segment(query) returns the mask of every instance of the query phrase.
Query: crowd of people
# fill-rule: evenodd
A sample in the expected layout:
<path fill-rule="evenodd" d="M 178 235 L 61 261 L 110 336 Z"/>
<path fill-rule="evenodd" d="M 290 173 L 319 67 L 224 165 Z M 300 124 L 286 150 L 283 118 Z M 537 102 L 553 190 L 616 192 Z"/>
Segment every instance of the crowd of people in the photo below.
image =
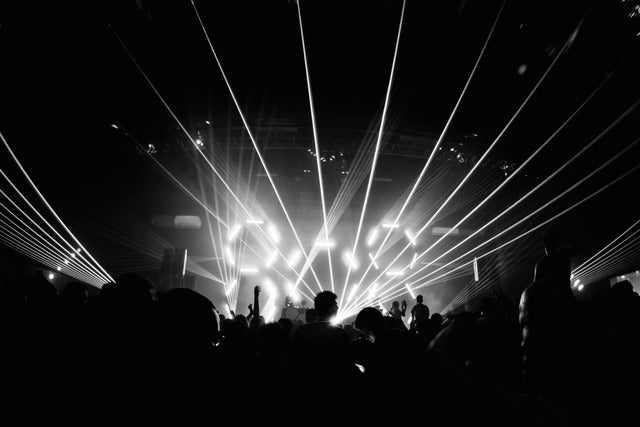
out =
<path fill-rule="evenodd" d="M 42 275 L 24 283 L 2 283 L 1 309 L 5 388 L 14 398 L 37 410 L 43 401 L 85 406 L 85 399 L 101 402 L 117 400 L 116 408 L 131 402 L 140 410 L 140 404 L 157 414 L 176 401 L 205 402 L 212 418 L 240 407 L 240 419 L 278 417 L 279 422 L 302 422 L 324 419 L 340 422 L 348 417 L 364 422 L 443 422 L 456 425 L 474 423 L 506 425 L 574 425 L 598 422 L 617 422 L 632 414 L 640 378 L 636 364 L 639 348 L 640 298 L 628 281 L 615 284 L 596 310 L 580 306 L 571 292 L 567 255 L 552 241 L 546 244 L 547 255 L 537 263 L 533 282 L 523 291 L 519 306 L 499 293 L 483 298 L 479 313 L 463 312 L 455 315 L 432 313 L 419 295 L 407 314 L 407 302 L 393 302 L 388 313 L 374 307 L 363 308 L 351 323 L 336 326 L 330 322 L 338 311 L 337 296 L 328 290 L 317 294 L 304 319 L 293 321 L 286 317 L 266 324 L 260 310 L 260 286 L 254 287 L 254 301 L 246 314 L 236 312 L 231 319 L 220 315 L 210 300 L 190 289 L 178 288 L 159 294 L 147 280 L 135 274 L 126 274 L 107 284 L 91 300 L 84 284 L 70 282 L 59 294 Z"/>

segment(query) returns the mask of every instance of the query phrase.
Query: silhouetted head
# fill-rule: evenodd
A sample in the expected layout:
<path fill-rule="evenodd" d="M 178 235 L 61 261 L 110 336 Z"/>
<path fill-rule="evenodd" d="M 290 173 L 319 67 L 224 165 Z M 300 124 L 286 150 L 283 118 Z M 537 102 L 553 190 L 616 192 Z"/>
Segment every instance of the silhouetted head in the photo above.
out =
<path fill-rule="evenodd" d="M 332 292 L 328 291 L 322 291 L 316 295 L 314 301 L 314 305 L 317 316 L 319 321 L 327 321 L 337 314 L 338 309 L 337 300 L 337 295 Z"/>
<path fill-rule="evenodd" d="M 416 299 L 416 300 L 418 304 L 422 304 L 423 303 L 423 299 L 422 295 L 418 295 Z"/>
<path fill-rule="evenodd" d="M 380 311 L 373 307 L 366 307 L 360 311 L 356 317 L 355 323 L 355 327 L 360 330 L 369 333 L 378 334 L 386 329 L 386 325 L 384 317 Z"/>
<path fill-rule="evenodd" d="M 397 301 L 393 301 L 392 304 L 392 308 L 394 308 L 398 309 L 399 307 L 399 302 Z"/>
<path fill-rule="evenodd" d="M 127 273 L 118 277 L 116 286 L 118 302 L 127 306 L 135 308 L 135 307 L 146 306 L 150 305 L 155 300 L 155 292 L 153 286 L 146 279 L 139 275 L 134 273 Z"/>
<path fill-rule="evenodd" d="M 433 325 L 439 327 L 442 325 L 443 321 L 442 315 L 439 313 L 433 313 L 430 319 Z"/>
<path fill-rule="evenodd" d="M 219 330 L 219 318 L 212 303 L 205 297 L 190 289 L 184 288 L 171 289 L 164 295 L 160 304 L 168 337 L 173 341 L 190 348 L 206 348 L 218 340 Z"/>

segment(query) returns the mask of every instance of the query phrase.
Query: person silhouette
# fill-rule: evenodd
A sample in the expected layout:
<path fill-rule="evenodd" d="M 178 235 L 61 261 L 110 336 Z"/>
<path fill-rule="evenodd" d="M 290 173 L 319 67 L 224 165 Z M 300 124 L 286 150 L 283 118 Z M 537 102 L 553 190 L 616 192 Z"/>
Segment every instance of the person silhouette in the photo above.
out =
<path fill-rule="evenodd" d="M 430 314 L 429 308 L 423 303 L 423 296 L 419 294 L 416 298 L 416 304 L 411 311 L 411 315 L 410 330 L 414 331 L 416 329 L 416 325 L 420 322 L 428 322 Z"/>

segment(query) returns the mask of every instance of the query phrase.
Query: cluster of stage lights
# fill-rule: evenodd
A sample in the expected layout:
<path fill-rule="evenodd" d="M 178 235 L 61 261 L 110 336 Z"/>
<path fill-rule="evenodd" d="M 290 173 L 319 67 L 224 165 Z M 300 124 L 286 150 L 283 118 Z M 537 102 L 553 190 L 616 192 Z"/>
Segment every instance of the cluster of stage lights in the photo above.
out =
<path fill-rule="evenodd" d="M 381 228 L 387 231 L 386 236 L 375 253 L 369 253 L 370 264 L 365 270 L 360 281 L 348 287 L 350 270 L 360 268 L 356 255 L 362 225 L 365 214 L 376 165 L 385 122 L 389 98 L 404 15 L 405 1 L 403 5 L 389 81 L 369 179 L 356 234 L 355 242 L 350 249 L 343 254 L 343 259 L 348 268 L 347 277 L 343 286 L 341 300 L 348 291 L 347 299 L 351 306 L 348 311 L 352 312 L 362 305 L 362 297 L 380 296 L 386 302 L 400 292 L 409 293 L 419 287 L 426 286 L 439 278 L 478 261 L 477 260 L 504 247 L 536 230 L 569 211 L 580 205 L 630 174 L 634 169 L 624 174 L 571 207 L 492 250 L 479 256 L 475 256 L 476 251 L 491 241 L 496 239 L 542 210 L 575 188 L 594 174 L 590 174 L 574 186 L 567 190 L 539 209 L 532 213 L 497 235 L 452 261 L 445 264 L 436 270 L 437 272 L 466 257 L 473 256 L 473 260 L 450 270 L 437 277 L 427 280 L 434 272 L 415 279 L 410 283 L 406 282 L 423 271 L 428 267 L 464 243 L 518 205 L 570 164 L 573 160 L 592 145 L 628 114 L 630 109 L 622 115 L 600 135 L 575 156 L 548 178 L 487 224 L 457 245 L 424 266 L 409 274 L 407 270 L 412 269 L 421 258 L 450 233 L 446 233 L 442 238 L 420 254 L 414 254 L 409 264 L 400 269 L 389 269 L 410 247 L 416 246 L 417 240 L 421 234 L 470 178 L 474 172 L 489 154 L 525 106 L 554 66 L 561 54 L 574 42 L 580 23 L 563 48 L 559 50 L 556 56 L 542 76 L 521 105 L 498 136 L 481 157 L 477 161 L 467 175 L 431 218 L 418 231 L 403 230 L 408 242 L 404 249 L 385 267 L 381 271 L 368 287 L 360 287 L 370 268 L 380 269 L 378 257 L 382 248 L 393 230 L 399 228 L 398 222 L 423 178 L 429 165 L 433 159 L 436 152 L 442 150 L 441 143 L 472 79 L 477 67 L 481 60 L 504 7 L 502 6 L 455 106 L 428 160 L 405 201 L 396 218 L 392 223 L 382 224 Z M 292 270 L 294 266 L 293 258 L 304 256 L 305 260 L 318 283 L 317 278 L 311 264 L 273 182 L 249 127 L 236 99 L 193 1 L 193 8 L 232 97 L 266 174 L 299 246 L 300 254 L 294 257 L 292 253 L 287 257 L 279 252 L 276 247 L 275 253 L 283 257 Z M 465 221 L 482 206 L 534 158 L 550 140 L 554 138 L 571 119 L 577 115 L 614 72 L 611 72 L 600 85 L 560 127 L 552 136 L 548 139 L 496 189 L 492 193 L 473 209 L 452 229 L 456 228 Z M 315 153 L 319 153 L 308 66 L 306 58 L 306 52 L 300 7 L 300 2 L 297 3 L 308 88 L 314 134 Z M 135 60 L 127 50 L 132 59 L 150 85 L 184 131 L 188 134 L 185 129 Z M 323 205 L 323 213 L 325 236 L 325 241 L 329 243 L 326 212 L 322 185 L 321 168 L 318 167 L 319 182 Z M 279 235 L 273 234 L 274 226 L 268 225 L 266 232 L 271 244 L 278 243 L 280 239 Z M 209 162 L 215 174 L 221 181 L 244 210 L 246 209 L 229 186 Z M 272 268 L 276 260 L 271 260 L 271 253 L 265 263 L 265 267 L 268 262 Z M 383 276 L 390 278 L 384 283 L 380 284 L 376 281 Z M 330 263 L 331 259 L 330 251 L 332 246 L 327 244 L 327 251 Z M 399 282 L 389 286 L 390 282 L 402 278 Z M 319 157 L 315 156 L 318 166 L 321 161 Z M 370 234 L 368 240 L 374 240 L 373 245 L 375 241 Z M 333 273 L 331 275 L 333 291 Z M 297 282 L 292 289 L 297 289 Z M 191 140 L 194 144 L 198 145 L 196 141 Z M 302 281 L 300 275 L 297 280 Z M 635 108 L 635 103 L 631 109 Z"/>
<path fill-rule="evenodd" d="M 38 196 L 36 200 L 32 201 L 21 191 L 13 180 L 0 168 L 3 180 L 9 187 L 6 192 L 0 187 L 0 241 L 12 249 L 52 269 L 46 276 L 51 281 L 55 276 L 54 271 L 62 273 L 75 279 L 94 286 L 99 287 L 113 279 L 104 269 L 82 246 L 75 236 L 58 215 L 37 187 L 12 150 L 4 137 L 0 132 L 0 138 L 11 157 L 34 193 Z M 33 203 L 42 204 L 47 209 L 41 212 Z M 50 215 L 56 221 L 49 221 L 44 215 Z"/>

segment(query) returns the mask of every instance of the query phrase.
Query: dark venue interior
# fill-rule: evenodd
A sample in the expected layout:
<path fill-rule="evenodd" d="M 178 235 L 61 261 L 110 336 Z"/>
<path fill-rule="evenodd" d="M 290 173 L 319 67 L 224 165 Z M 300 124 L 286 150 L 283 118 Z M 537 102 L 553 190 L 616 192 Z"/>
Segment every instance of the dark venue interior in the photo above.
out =
<path fill-rule="evenodd" d="M 640 1 L 327 0 L 97 1 L 85 2 L 5 2 L 0 5 L 0 261 L 0 321 L 6 406 L 25 417 L 95 419 L 133 412 L 149 418 L 176 411 L 186 417 L 200 411 L 217 421 L 252 422 L 340 422 L 562 426 L 629 423 L 638 400 L 640 333 L 640 216 L 635 202 L 640 182 Z"/>

